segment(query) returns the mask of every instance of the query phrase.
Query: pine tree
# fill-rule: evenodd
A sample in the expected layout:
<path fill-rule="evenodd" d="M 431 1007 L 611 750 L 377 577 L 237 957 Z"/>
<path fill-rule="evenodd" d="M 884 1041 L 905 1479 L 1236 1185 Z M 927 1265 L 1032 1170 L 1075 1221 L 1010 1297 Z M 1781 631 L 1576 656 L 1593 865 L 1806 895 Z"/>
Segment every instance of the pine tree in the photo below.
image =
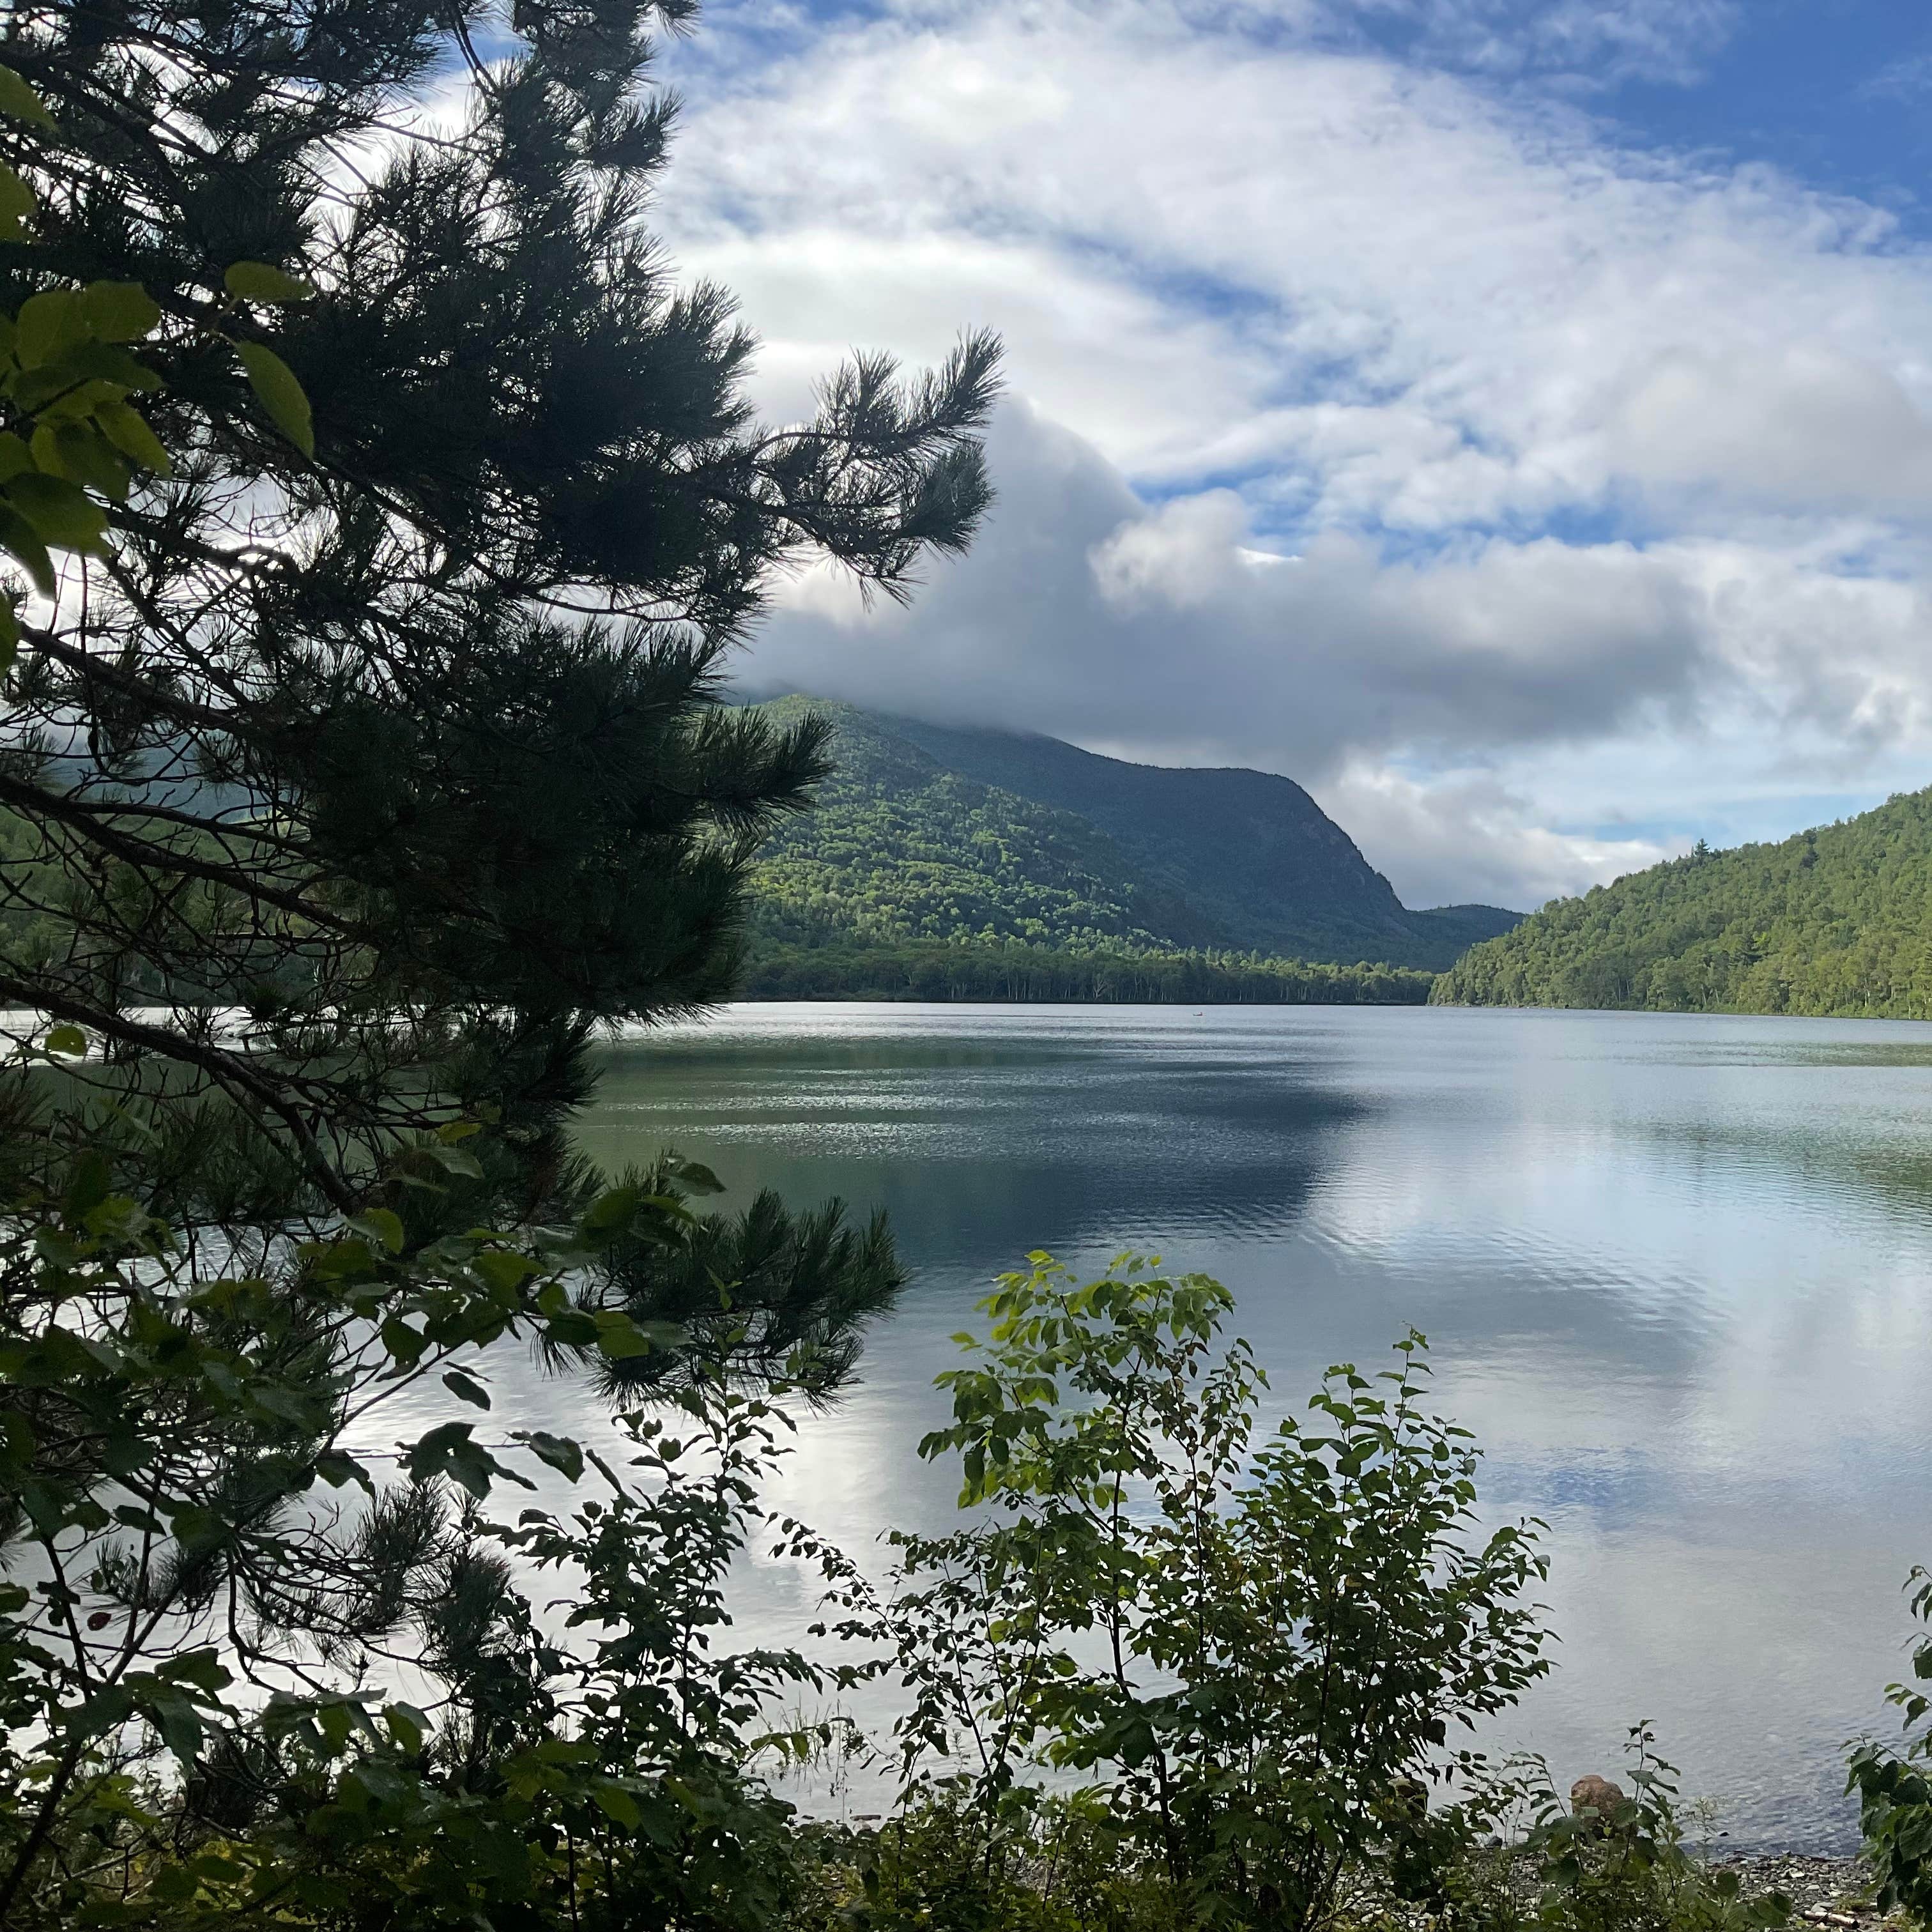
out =
<path fill-rule="evenodd" d="M 112 504 L 104 538 L 26 617 L 0 750 L 0 806 L 10 813 L 0 1003 L 78 1026 L 107 1051 L 72 1078 L 111 1089 L 148 1198 L 182 1216 L 226 1219 L 363 1202 L 398 1142 L 453 1117 L 500 1118 L 526 1212 L 568 1177 L 554 1124 L 585 1090 L 584 1044 L 597 1024 L 686 1012 L 733 986 L 744 866 L 757 839 L 824 769 L 815 728 L 776 731 L 718 706 L 722 658 L 755 618 L 775 564 L 801 550 L 828 554 L 885 592 L 901 592 L 921 554 L 964 544 L 987 498 L 975 428 L 989 400 L 994 350 L 976 337 L 939 372 L 903 382 L 886 358 L 862 356 L 829 381 L 814 421 L 775 431 L 754 423 L 740 386 L 752 346 L 718 289 L 678 286 L 644 222 L 674 104 L 647 90 L 651 25 L 682 26 L 686 0 L 520 0 L 508 22 L 490 6 L 410 0 L 86 0 L 10 11 L 0 53 L 52 110 L 52 124 L 8 122 L 0 148 L 40 198 L 34 243 L 0 248 L 0 299 L 10 311 L 50 285 L 137 283 L 160 305 L 148 417 L 176 460 L 172 480 Z M 64 1108 L 27 1149 L 103 1134 L 101 1110 Z M 423 94 L 462 82 L 464 118 L 441 126 Z"/>
<path fill-rule="evenodd" d="M 580 1658 L 556 1649 L 467 1504 L 533 1461 L 574 1481 L 586 1450 L 538 1431 L 479 1440 L 494 1348 L 536 1347 L 622 1403 L 680 1401 L 724 1456 L 766 1426 L 734 1382 L 834 1384 L 902 1274 L 886 1232 L 762 1200 L 735 1220 L 694 1213 L 713 1178 L 675 1157 L 610 1182 L 569 1154 L 598 1027 L 686 1011 L 731 987 L 750 851 L 824 769 L 815 728 L 778 730 L 720 703 L 723 664 L 788 556 L 829 554 L 885 595 L 902 595 L 920 556 L 965 542 L 987 497 L 975 431 L 991 398 L 995 350 L 976 337 L 928 376 L 863 357 L 831 379 L 811 423 L 760 428 L 741 393 L 749 345 L 718 290 L 676 288 L 643 224 L 671 115 L 646 89 L 649 24 L 682 25 L 678 0 L 441 7 L 393 0 L 102 0 L 11 10 L 0 52 L 0 544 L 22 573 L 0 621 L 0 1000 L 21 1052 L 0 1118 L 0 1922 L 38 1925 L 188 1906 L 201 1887 L 287 1923 L 476 1923 L 507 1901 L 550 1898 L 576 1924 L 580 1876 L 558 1834 L 592 1833 L 645 1897 L 710 1874 L 752 1870 L 784 1813 L 742 1779 L 735 1741 L 760 1707 L 625 1630 Z M 746 1506 L 664 1463 L 665 1495 L 634 1502 L 635 1536 L 586 1511 L 542 1548 L 642 1614 L 705 1626 Z M 563 1744 L 615 1696 L 639 1707 L 620 1763 Z M 434 1721 L 385 1696 L 398 1666 L 439 1689 Z M 400 1397 L 419 1432 L 386 1456 L 368 1436 Z M 424 90 L 450 80 L 469 105 L 453 131 L 424 112 Z M 701 1827 L 656 1784 L 676 1762 L 680 1790 L 709 1792 Z M 700 1528 L 713 1554 L 686 1576 L 675 1554 Z M 658 1426 L 633 1406 L 628 1428 L 650 1456 Z M 664 1683 L 702 1714 L 663 1718 Z"/>

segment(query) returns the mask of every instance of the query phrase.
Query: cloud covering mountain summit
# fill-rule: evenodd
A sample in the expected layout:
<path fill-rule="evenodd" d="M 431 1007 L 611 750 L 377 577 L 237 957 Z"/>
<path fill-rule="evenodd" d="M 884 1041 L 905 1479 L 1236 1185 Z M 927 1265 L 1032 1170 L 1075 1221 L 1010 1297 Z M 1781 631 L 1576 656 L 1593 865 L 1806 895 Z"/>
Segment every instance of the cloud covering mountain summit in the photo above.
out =
<path fill-rule="evenodd" d="M 1388 815 L 1390 873 L 1412 896 L 1526 898 L 1609 876 L 1693 842 L 1780 830 L 1916 781 L 1932 752 L 1924 586 L 1932 571 L 1932 254 L 1898 208 L 1805 169 L 1806 152 L 1696 148 L 1629 119 L 1631 80 L 1719 108 L 1730 57 L 1768 27 L 1749 9 L 1624 0 L 1382 0 L 1363 5 L 1154 0 L 896 0 L 861 13 L 727 4 L 690 50 L 689 114 L 667 218 L 680 262 L 742 291 L 774 410 L 796 408 L 804 376 L 854 337 L 929 358 L 961 326 L 992 324 L 1007 338 L 1015 397 L 994 451 L 1003 505 L 978 554 L 936 578 L 911 616 L 857 612 L 808 580 L 758 646 L 757 679 L 1046 730 L 1138 756 L 1264 764 L 1305 781 L 1348 823 L 1372 800 Z M 1846 116 L 1909 112 L 1846 94 Z M 1460 874 L 1442 833 L 1469 828 Z"/>

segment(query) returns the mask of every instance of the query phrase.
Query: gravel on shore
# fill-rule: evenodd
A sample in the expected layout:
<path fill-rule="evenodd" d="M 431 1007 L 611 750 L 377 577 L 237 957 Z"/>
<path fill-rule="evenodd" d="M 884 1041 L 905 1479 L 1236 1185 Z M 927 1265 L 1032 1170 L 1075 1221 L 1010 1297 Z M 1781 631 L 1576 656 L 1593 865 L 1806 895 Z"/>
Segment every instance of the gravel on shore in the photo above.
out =
<path fill-rule="evenodd" d="M 1776 1892 L 1791 1898 L 1798 1918 L 1808 1924 L 1839 1928 L 1874 1928 L 1886 1922 L 1874 1898 L 1876 1887 L 1870 1870 L 1855 1858 L 1815 1856 L 1772 1855 L 1710 1861 L 1713 1869 L 1737 1870 L 1743 1895 L 1749 1899 Z"/>

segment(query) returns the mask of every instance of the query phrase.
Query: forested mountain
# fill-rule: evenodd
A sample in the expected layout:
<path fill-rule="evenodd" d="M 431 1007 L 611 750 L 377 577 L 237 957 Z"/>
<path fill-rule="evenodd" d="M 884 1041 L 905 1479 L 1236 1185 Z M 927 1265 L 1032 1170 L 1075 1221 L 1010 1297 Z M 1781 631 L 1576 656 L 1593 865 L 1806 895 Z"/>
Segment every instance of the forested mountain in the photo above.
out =
<path fill-rule="evenodd" d="M 758 867 L 756 930 L 763 946 L 999 943 L 1077 951 L 1123 949 L 1241 952 L 1342 963 L 1365 960 L 1440 969 L 1472 942 L 1507 928 L 1518 915 L 1483 907 L 1408 911 L 1347 836 L 1292 780 L 1252 771 L 1174 770 L 1130 764 L 1042 736 L 940 727 L 790 696 L 760 708 L 785 722 L 814 709 L 833 720 L 835 775 L 819 789 L 815 808 L 772 836 Z"/>
<path fill-rule="evenodd" d="M 1894 796 L 1876 810 L 1776 843 L 1695 853 L 1547 907 L 1508 934 L 1474 948 L 1437 983 L 1438 1003 L 1926 1018 L 1932 1016 L 1932 790 Z"/>

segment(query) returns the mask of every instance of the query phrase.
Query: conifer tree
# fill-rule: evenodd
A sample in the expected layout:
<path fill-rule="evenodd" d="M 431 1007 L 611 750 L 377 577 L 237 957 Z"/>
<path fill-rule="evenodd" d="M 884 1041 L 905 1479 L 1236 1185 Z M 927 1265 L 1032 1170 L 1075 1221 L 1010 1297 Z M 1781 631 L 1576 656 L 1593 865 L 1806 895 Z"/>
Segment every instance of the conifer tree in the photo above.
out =
<path fill-rule="evenodd" d="M 478 1430 L 496 1348 L 533 1344 L 656 1438 L 642 1403 L 680 1400 L 726 1456 L 746 1426 L 732 1384 L 782 1375 L 822 1391 L 850 1366 L 856 1325 L 902 1279 L 886 1232 L 765 1201 L 730 1220 L 692 1211 L 712 1178 L 675 1157 L 610 1184 L 568 1152 L 599 1027 L 685 1012 L 730 989 L 749 852 L 824 770 L 816 730 L 777 730 L 720 704 L 723 664 L 786 558 L 830 554 L 885 595 L 902 595 L 921 555 L 965 542 L 987 496 L 977 441 L 996 358 L 978 337 L 928 376 L 863 356 L 830 379 L 811 422 L 760 428 L 742 396 L 749 345 L 719 290 L 678 287 L 644 224 L 672 113 L 647 88 L 650 27 L 684 24 L 680 0 L 437 6 L 422 0 L 83 0 L 10 11 L 0 44 L 0 547 L 20 568 L 0 616 L 0 1007 L 19 1048 L 0 1115 L 0 1924 L 196 1906 L 206 1885 L 290 1923 L 474 1923 L 507 1899 L 560 1888 L 576 1923 L 578 1868 L 530 1804 L 652 1850 L 638 1884 L 747 1868 L 746 1846 L 781 1814 L 739 1778 L 732 1740 L 757 1702 L 705 1702 L 704 1730 L 664 1719 L 655 1672 L 706 1697 L 679 1647 L 641 1657 L 626 1630 L 581 1660 L 555 1650 L 472 1508 L 522 1460 L 576 1480 L 585 1449 L 539 1431 Z M 556 1545 L 661 1621 L 712 1622 L 742 1506 L 666 1465 L 636 1534 Z M 614 1694 L 640 1705 L 622 1762 L 561 1742 Z M 696 1824 L 655 1784 L 673 1765 L 712 1808 Z M 390 1697 L 397 1668 L 438 1688 L 431 1717 Z M 418 1432 L 386 1452 L 368 1443 L 400 1400 Z M 687 1576 L 677 1564 L 698 1524 L 714 1552 Z"/>
<path fill-rule="evenodd" d="M 116 1113 L 66 1107 L 11 1144 L 15 1167 L 110 1132 L 151 1201 L 184 1218 L 251 1218 L 363 1202 L 398 1142 L 454 1117 L 502 1119 L 492 1183 L 524 1213 L 571 1179 L 555 1123 L 585 1091 L 585 1045 L 597 1024 L 680 1012 L 729 992 L 737 960 L 741 874 L 754 842 L 824 769 L 815 729 L 776 731 L 718 705 L 722 658 L 755 617 L 774 566 L 800 551 L 828 554 L 888 595 L 902 592 L 921 554 L 964 544 L 987 496 L 974 430 L 989 400 L 994 350 L 976 337 L 938 371 L 904 381 L 884 357 L 862 356 L 827 381 L 814 420 L 776 430 L 755 424 L 741 390 L 751 344 L 717 288 L 679 286 L 644 224 L 674 104 L 647 88 L 652 27 L 682 28 L 688 0 L 68 0 L 10 10 L 0 50 L 51 115 L 3 124 L 0 148 L 40 200 L 33 242 L 0 248 L 0 301 L 10 312 L 48 286 L 137 283 L 162 310 L 141 355 L 158 380 L 146 414 L 174 463 L 166 483 L 136 489 L 82 450 L 73 474 L 112 498 L 98 540 L 25 608 L 0 746 L 0 806 L 8 812 L 0 1004 L 78 1027 L 106 1050 L 70 1076 L 111 1090 Z"/>

